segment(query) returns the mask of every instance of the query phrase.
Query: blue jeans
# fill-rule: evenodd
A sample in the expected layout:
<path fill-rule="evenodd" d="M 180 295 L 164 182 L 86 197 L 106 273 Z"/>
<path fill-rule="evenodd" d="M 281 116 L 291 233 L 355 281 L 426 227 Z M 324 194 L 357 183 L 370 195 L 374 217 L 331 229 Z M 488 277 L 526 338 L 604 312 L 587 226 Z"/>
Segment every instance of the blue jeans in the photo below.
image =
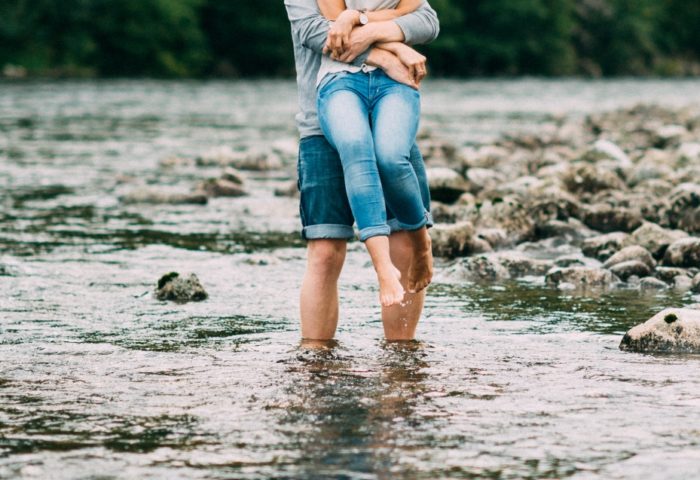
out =
<path fill-rule="evenodd" d="M 300 216 L 302 224 L 302 237 L 307 240 L 330 239 L 350 239 L 354 237 L 353 225 L 354 219 L 345 191 L 344 175 L 341 162 L 337 152 L 323 135 L 315 135 L 302 138 L 299 145 L 298 170 L 298 186 L 300 193 Z M 419 149 L 414 142 L 411 152 L 410 161 L 419 180 L 423 204 L 426 211 L 430 209 L 430 195 L 424 163 Z M 402 230 L 392 211 L 387 211 L 388 222 L 392 232 Z M 432 218 L 429 217 L 428 226 L 432 226 Z"/>
<path fill-rule="evenodd" d="M 343 169 L 346 190 L 351 209 L 360 232 L 360 240 L 364 241 L 374 236 L 389 235 L 391 231 L 387 221 L 387 207 L 393 212 L 402 230 L 416 230 L 428 224 L 428 212 L 424 205 L 421 193 L 421 187 L 410 159 L 418 127 L 420 112 L 420 96 L 417 91 L 390 78 L 381 70 L 377 70 L 357 73 L 342 72 L 328 75 L 320 84 L 318 95 L 318 110 L 321 127 L 328 141 L 339 153 Z"/>

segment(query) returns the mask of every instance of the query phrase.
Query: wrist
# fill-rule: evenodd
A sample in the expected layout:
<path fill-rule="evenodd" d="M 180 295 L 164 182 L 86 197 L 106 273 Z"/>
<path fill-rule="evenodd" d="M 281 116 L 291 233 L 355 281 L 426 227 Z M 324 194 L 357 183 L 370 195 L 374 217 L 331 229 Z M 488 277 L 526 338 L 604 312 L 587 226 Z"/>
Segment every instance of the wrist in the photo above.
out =
<path fill-rule="evenodd" d="M 376 67 L 383 68 L 387 67 L 390 62 L 394 56 L 390 53 L 380 48 L 371 48 L 366 61 L 368 65 Z"/>
<path fill-rule="evenodd" d="M 361 25 L 360 19 L 361 13 L 357 10 L 344 10 L 341 14 L 336 21 L 341 21 L 339 22 L 347 23 L 354 27 Z"/>

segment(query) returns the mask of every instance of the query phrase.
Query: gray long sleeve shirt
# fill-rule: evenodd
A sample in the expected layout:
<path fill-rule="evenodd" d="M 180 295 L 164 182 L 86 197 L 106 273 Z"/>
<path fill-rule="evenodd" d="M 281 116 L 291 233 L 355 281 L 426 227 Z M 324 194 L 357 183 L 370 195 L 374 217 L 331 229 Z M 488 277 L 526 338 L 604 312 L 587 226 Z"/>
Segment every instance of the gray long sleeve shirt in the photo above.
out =
<path fill-rule="evenodd" d="M 321 64 L 322 54 L 327 38 L 330 22 L 321 15 L 317 5 L 317 0 L 284 0 L 291 26 L 296 68 L 300 110 L 296 117 L 297 125 L 302 138 L 314 135 L 322 135 L 319 123 L 316 106 L 316 79 Z M 406 44 L 420 44 L 432 42 L 439 35 L 439 22 L 436 14 L 427 1 L 414 12 L 393 20 L 402 29 Z M 367 60 L 368 51 L 356 58 L 353 64 L 360 66 Z"/>

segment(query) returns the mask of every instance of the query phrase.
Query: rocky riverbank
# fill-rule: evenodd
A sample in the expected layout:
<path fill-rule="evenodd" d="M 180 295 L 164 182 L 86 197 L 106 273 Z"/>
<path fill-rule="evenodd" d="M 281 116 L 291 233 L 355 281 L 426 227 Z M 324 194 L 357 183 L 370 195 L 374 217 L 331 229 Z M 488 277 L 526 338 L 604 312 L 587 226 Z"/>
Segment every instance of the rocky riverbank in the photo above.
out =
<path fill-rule="evenodd" d="M 526 277 L 562 289 L 626 287 L 656 289 L 700 290 L 700 154 L 700 109 L 669 110 L 651 106 L 638 107 L 593 115 L 581 119 L 561 118 L 537 134 L 506 136 L 490 145 L 459 148 L 425 137 L 421 142 L 426 157 L 437 224 L 433 232 L 435 254 L 449 260 L 445 273 L 448 278 L 495 281 Z"/>

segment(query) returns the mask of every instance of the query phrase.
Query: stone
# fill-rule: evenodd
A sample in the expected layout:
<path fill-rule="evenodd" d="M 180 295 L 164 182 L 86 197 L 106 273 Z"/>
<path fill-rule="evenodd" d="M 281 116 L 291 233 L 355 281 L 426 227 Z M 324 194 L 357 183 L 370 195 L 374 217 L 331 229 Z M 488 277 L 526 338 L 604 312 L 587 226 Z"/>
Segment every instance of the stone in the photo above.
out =
<path fill-rule="evenodd" d="M 227 166 L 245 170 L 266 171 L 278 169 L 282 167 L 282 163 L 278 155 L 263 151 L 252 150 L 243 152 L 234 150 L 226 146 L 222 146 L 208 150 L 196 158 L 196 163 L 201 166 Z"/>
<path fill-rule="evenodd" d="M 594 236 L 596 233 L 587 227 L 581 222 L 574 218 L 570 218 L 565 221 L 555 220 L 550 220 L 543 224 L 537 224 L 535 232 L 536 238 L 541 239 L 557 237 L 562 237 L 568 239 L 568 241 L 577 243 L 584 239 Z"/>
<path fill-rule="evenodd" d="M 692 279 L 692 274 L 688 270 L 676 267 L 658 267 L 655 272 L 655 277 L 667 283 L 671 283 L 676 276 L 685 276 Z"/>
<path fill-rule="evenodd" d="M 237 197 L 246 196 L 247 193 L 240 184 L 221 178 L 216 179 L 209 179 L 202 182 L 197 186 L 197 190 L 204 192 L 204 194 L 210 197 Z"/>
<path fill-rule="evenodd" d="M 508 236 L 507 232 L 503 229 L 499 228 L 488 228 L 484 229 L 479 229 L 477 232 L 477 237 L 484 240 L 494 249 L 505 246 L 508 242 Z"/>
<path fill-rule="evenodd" d="M 577 255 L 565 255 L 555 259 L 554 264 L 557 267 L 564 268 L 574 266 L 585 266 L 587 261 L 583 258 Z"/>
<path fill-rule="evenodd" d="M 280 197 L 285 197 L 296 198 L 300 196 L 298 185 L 298 180 L 294 180 L 289 182 L 284 186 L 275 188 L 274 195 Z"/>
<path fill-rule="evenodd" d="M 632 163 L 628 155 L 617 145 L 611 141 L 604 139 L 598 139 L 589 149 L 584 155 L 583 159 L 590 162 L 598 162 L 602 160 L 610 160 L 615 162 L 622 168 L 626 168 L 632 165 Z"/>
<path fill-rule="evenodd" d="M 684 275 L 679 275 L 674 278 L 672 283 L 673 289 L 680 292 L 684 292 L 688 291 L 692 289 L 692 284 L 693 280 L 689 277 Z"/>
<path fill-rule="evenodd" d="M 665 125 L 658 128 L 654 133 L 654 145 L 658 148 L 667 148 L 679 144 L 688 131 L 683 125 Z"/>
<path fill-rule="evenodd" d="M 685 268 L 700 267 L 700 238 L 692 237 L 687 237 L 679 240 L 671 244 L 666 251 L 663 260 L 663 264 L 667 266 L 681 267 Z"/>
<path fill-rule="evenodd" d="M 484 281 L 495 282 L 507 280 L 511 278 L 508 269 L 501 265 L 496 258 L 491 257 L 484 255 L 479 255 L 460 259 L 457 264 L 450 268 L 448 272 L 451 276 L 455 276 L 460 279 L 470 281 Z"/>
<path fill-rule="evenodd" d="M 645 277 L 651 274 L 652 270 L 649 265 L 641 261 L 635 260 L 630 260 L 614 264 L 609 270 L 623 281 L 627 281 L 631 276 L 641 277 Z"/>
<path fill-rule="evenodd" d="M 668 223 L 673 227 L 687 232 L 694 233 L 700 232 L 700 185 L 693 183 L 684 183 L 677 186 L 671 193 L 669 199 L 669 208 L 667 214 Z"/>
<path fill-rule="evenodd" d="M 632 242 L 645 248 L 657 259 L 662 258 L 668 246 L 672 243 L 680 239 L 689 236 L 684 231 L 676 230 L 666 229 L 654 223 L 646 222 L 632 233 Z"/>
<path fill-rule="evenodd" d="M 695 293 L 700 293 L 700 273 L 699 273 L 692 279 L 691 290 Z"/>
<path fill-rule="evenodd" d="M 437 224 L 429 230 L 432 242 L 433 254 L 437 257 L 443 257 L 452 258 L 469 255 L 483 250 L 485 241 L 477 242 L 475 238 L 475 231 L 473 225 L 469 222 L 462 222 L 451 225 Z"/>
<path fill-rule="evenodd" d="M 584 255 L 602 260 L 609 258 L 613 254 L 625 247 L 631 245 L 632 241 L 630 234 L 622 232 L 615 232 L 607 234 L 600 235 L 586 239 L 582 245 L 582 250 Z"/>
<path fill-rule="evenodd" d="M 646 353 L 700 353 L 700 310 L 668 308 L 655 315 L 643 324 L 635 326 L 624 335 L 619 347 L 623 351 Z"/>
<path fill-rule="evenodd" d="M 155 205 L 166 204 L 175 205 L 188 204 L 205 205 L 208 201 L 207 195 L 202 192 L 194 192 L 190 193 L 174 192 L 168 190 L 151 187 L 144 187 L 132 191 L 120 197 L 121 201 L 126 204 L 151 204 Z"/>
<path fill-rule="evenodd" d="M 700 143 L 694 142 L 690 142 L 684 143 L 678 148 L 678 156 L 680 160 L 686 163 L 699 162 L 700 160 Z"/>
<path fill-rule="evenodd" d="M 596 193 L 605 190 L 613 190 L 620 191 L 626 189 L 626 185 L 618 175 L 614 172 L 588 164 L 573 166 L 568 170 L 563 179 L 564 184 L 568 190 L 574 193 Z"/>
<path fill-rule="evenodd" d="M 507 269 L 511 278 L 518 278 L 528 276 L 543 276 L 550 270 L 553 264 L 551 260 L 536 259 L 517 252 L 505 252 L 495 255 L 499 263 Z"/>
<path fill-rule="evenodd" d="M 496 228 L 504 230 L 507 234 L 509 244 L 517 244 L 530 239 L 534 238 L 535 226 L 533 219 L 520 199 L 516 197 L 505 197 L 486 201 L 478 205 L 471 207 L 465 214 L 465 219 L 470 221 L 479 229 L 485 229 Z"/>
<path fill-rule="evenodd" d="M 669 288 L 668 284 L 656 278 L 652 277 L 645 277 L 640 279 L 639 285 L 641 290 L 646 291 L 654 291 L 665 290 Z"/>
<path fill-rule="evenodd" d="M 626 232 L 631 232 L 638 228 L 642 225 L 643 221 L 640 211 L 636 209 L 617 206 L 613 206 L 608 204 L 598 204 L 584 209 L 581 220 L 590 228 L 606 233 L 619 231 Z"/>
<path fill-rule="evenodd" d="M 555 268 L 551 270 L 546 274 L 545 279 L 546 284 L 552 286 L 557 286 L 562 283 L 569 283 L 575 285 L 577 289 L 597 288 L 602 289 L 606 289 L 618 283 L 619 279 L 611 272 L 602 268 L 573 266 L 564 268 Z"/>
<path fill-rule="evenodd" d="M 191 274 L 185 277 L 181 277 L 178 272 L 171 272 L 159 278 L 155 292 L 155 296 L 158 300 L 165 301 L 173 301 L 179 303 L 184 303 L 192 301 L 202 301 L 208 298 L 208 295 L 204 288 L 195 274 Z"/>
<path fill-rule="evenodd" d="M 469 183 L 471 193 L 476 194 L 484 190 L 490 190 L 499 186 L 505 182 L 505 176 L 501 173 L 494 170 L 483 168 L 469 168 L 466 172 L 465 176 Z"/>
<path fill-rule="evenodd" d="M 445 167 L 432 167 L 426 169 L 431 196 L 434 200 L 446 203 L 453 203 L 460 198 L 461 195 L 469 191 L 469 185 L 462 175 L 452 169 Z"/>
<path fill-rule="evenodd" d="M 604 262 L 603 267 L 609 269 L 618 264 L 630 261 L 636 261 L 646 264 L 650 273 L 656 266 L 656 262 L 650 253 L 643 247 L 636 245 L 630 245 L 632 246 L 624 247 Z"/>

